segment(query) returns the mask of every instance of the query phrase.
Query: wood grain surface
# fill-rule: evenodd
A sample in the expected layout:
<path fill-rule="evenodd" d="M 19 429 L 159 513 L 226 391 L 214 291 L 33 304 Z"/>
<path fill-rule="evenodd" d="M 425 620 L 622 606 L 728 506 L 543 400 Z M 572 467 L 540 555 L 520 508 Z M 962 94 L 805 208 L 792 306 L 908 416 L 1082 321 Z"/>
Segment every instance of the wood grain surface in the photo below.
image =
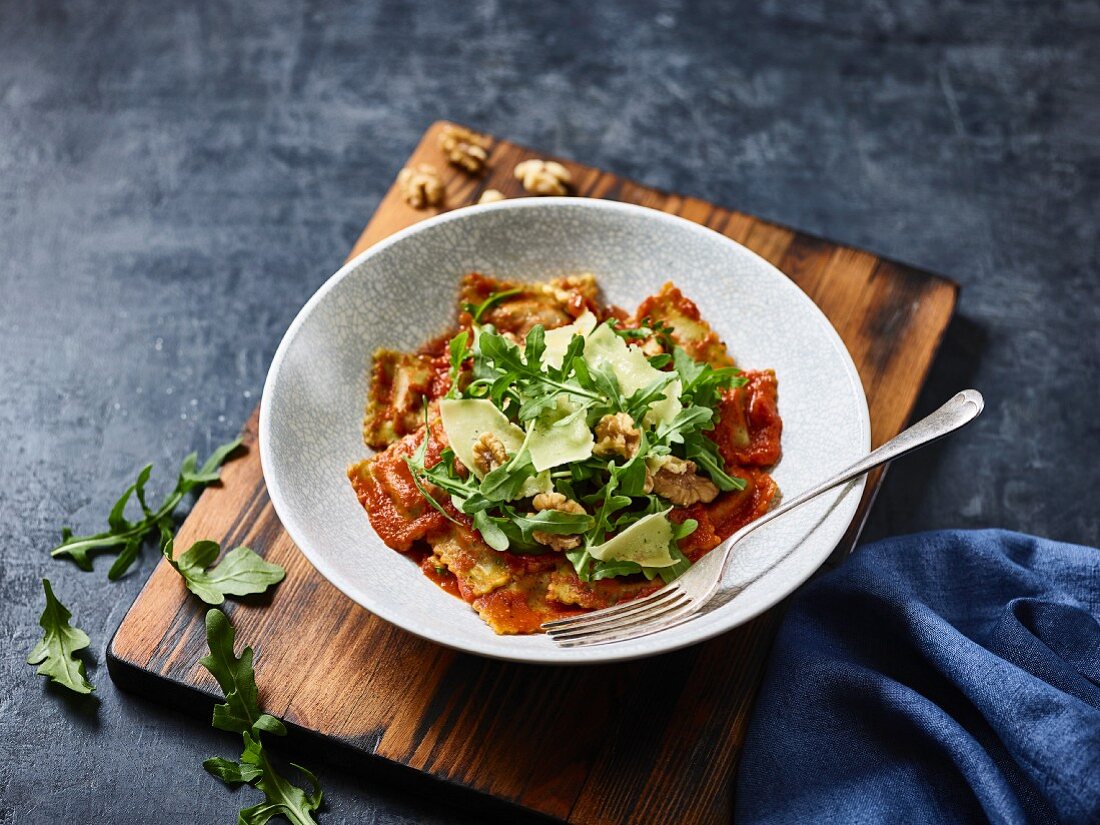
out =
<path fill-rule="evenodd" d="M 246 544 L 287 569 L 287 578 L 271 595 L 226 604 L 241 641 L 255 646 L 257 679 L 265 709 L 297 728 L 330 738 L 358 752 L 561 819 L 576 823 L 725 822 L 731 819 L 734 773 L 750 710 L 782 606 L 711 642 L 649 660 L 607 666 L 562 668 L 504 663 L 453 652 L 392 627 L 348 600 L 314 570 L 283 531 L 267 497 L 256 447 L 256 413 L 245 426 L 245 454 L 225 466 L 222 485 L 206 490 L 179 531 L 177 547 L 208 537 L 228 547 Z M 785 272 L 817 303 L 836 327 L 857 365 L 869 402 L 874 445 L 896 434 L 907 421 L 955 305 L 958 287 L 945 279 L 692 198 L 664 193 L 564 159 L 574 178 L 575 194 L 642 204 L 694 220 L 746 245 Z M 162 561 L 127 614 L 107 651 L 111 674 L 120 684 L 190 701 L 185 705 L 206 710 L 217 686 L 197 663 L 204 651 L 203 605 L 187 593 L 178 575 Z M 516 162 L 539 154 L 502 140 L 491 140 L 490 167 L 484 177 L 472 177 L 445 164 L 437 146 L 438 122 L 428 130 L 409 162 L 434 164 L 445 176 L 446 210 L 473 203 L 487 187 L 511 197 L 524 195 L 512 172 Z M 352 256 L 383 238 L 441 210 L 412 210 L 393 186 L 353 249 Z M 839 553 L 853 546 L 882 477 L 875 473 Z"/>

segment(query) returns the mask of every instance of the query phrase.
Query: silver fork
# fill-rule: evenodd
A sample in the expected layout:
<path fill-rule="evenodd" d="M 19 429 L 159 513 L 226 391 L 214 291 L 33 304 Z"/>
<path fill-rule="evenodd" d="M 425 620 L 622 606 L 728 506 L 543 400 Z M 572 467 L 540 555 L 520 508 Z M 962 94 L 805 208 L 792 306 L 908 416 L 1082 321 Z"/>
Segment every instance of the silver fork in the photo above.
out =
<path fill-rule="evenodd" d="M 697 562 L 681 577 L 647 597 L 583 615 L 544 623 L 541 627 L 562 647 L 574 647 L 624 641 L 655 633 L 685 621 L 702 607 L 716 592 L 737 544 L 752 532 L 822 494 L 871 470 L 943 437 L 973 421 L 984 409 L 984 399 L 977 390 L 969 389 L 957 394 L 939 409 L 871 452 L 866 457 L 745 526 Z"/>

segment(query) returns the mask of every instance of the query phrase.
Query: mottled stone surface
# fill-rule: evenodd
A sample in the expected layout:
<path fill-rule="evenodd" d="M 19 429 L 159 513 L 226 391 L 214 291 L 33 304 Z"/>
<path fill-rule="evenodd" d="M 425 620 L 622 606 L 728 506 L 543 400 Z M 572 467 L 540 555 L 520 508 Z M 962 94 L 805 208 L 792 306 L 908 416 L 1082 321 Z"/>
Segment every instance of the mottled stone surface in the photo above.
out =
<path fill-rule="evenodd" d="M 230 822 L 254 792 L 230 793 L 200 770 L 202 758 L 233 751 L 233 739 L 157 704 L 118 693 L 101 665 L 91 669 L 100 703 L 72 703 L 44 688 L 21 658 L 34 642 L 44 573 L 90 634 L 97 657 L 156 560 L 150 552 L 132 576 L 116 584 L 47 558 L 61 524 L 98 530 L 112 501 L 147 459 L 162 490 L 185 451 L 204 451 L 233 434 L 255 403 L 278 338 L 305 298 L 336 268 L 418 136 L 430 121 L 445 116 L 669 189 L 680 190 L 942 272 L 963 284 L 962 301 L 921 406 L 926 410 L 963 383 L 981 387 L 990 402 L 983 420 L 965 435 L 892 469 L 866 535 L 944 527 L 1003 526 L 1086 543 L 1100 544 L 1100 509 L 1096 505 L 1100 363 L 1100 65 L 1089 51 L 1100 39 L 1100 8 L 1094 2 L 761 2 L 734 10 L 720 3 L 314 3 L 40 2 L 0 4 L 0 475 L 0 624 L 8 651 L 0 671 L 0 822 L 49 823 L 75 813 L 91 821 Z M 323 822 L 441 822 L 456 817 L 426 790 L 408 793 L 315 759 L 331 801 Z"/>

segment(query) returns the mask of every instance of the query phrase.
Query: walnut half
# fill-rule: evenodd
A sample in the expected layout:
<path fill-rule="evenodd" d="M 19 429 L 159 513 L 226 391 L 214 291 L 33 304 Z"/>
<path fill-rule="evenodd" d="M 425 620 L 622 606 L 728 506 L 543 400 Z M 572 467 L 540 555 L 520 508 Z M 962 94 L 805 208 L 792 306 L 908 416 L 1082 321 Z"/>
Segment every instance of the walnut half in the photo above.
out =
<path fill-rule="evenodd" d="M 628 414 L 620 412 L 603 416 L 596 425 L 595 430 L 596 442 L 593 448 L 593 453 L 603 457 L 617 455 L 627 459 L 632 458 L 638 451 L 642 434 Z"/>
<path fill-rule="evenodd" d="M 540 195 L 562 196 L 568 194 L 568 186 L 571 182 L 571 174 L 563 165 L 554 161 L 547 161 L 536 159 L 531 159 L 519 163 L 514 170 L 515 177 L 521 181 L 525 190 L 533 194 Z"/>
<path fill-rule="evenodd" d="M 698 502 L 709 503 L 717 497 L 719 490 L 710 480 L 697 474 L 697 467 L 694 462 L 669 455 L 665 457 L 660 467 L 651 475 L 652 491 L 676 505 L 683 506 L 694 504 Z"/>
<path fill-rule="evenodd" d="M 472 174 L 478 174 L 485 169 L 488 159 L 488 154 L 484 146 L 484 138 L 463 127 L 452 124 L 448 124 L 440 131 L 438 139 L 439 146 L 445 156 L 450 163 L 463 169 Z"/>
<path fill-rule="evenodd" d="M 537 494 L 531 502 L 537 511 L 554 510 L 561 512 L 582 515 L 586 513 L 582 505 L 557 492 L 550 492 Z M 541 531 L 534 531 L 532 535 L 536 542 L 559 552 L 576 548 L 581 545 L 581 538 L 576 535 L 553 534 Z"/>
<path fill-rule="evenodd" d="M 486 189 L 481 194 L 478 201 L 479 204 L 490 203 L 501 201 L 506 199 L 506 196 L 498 190 L 494 189 Z"/>
<path fill-rule="evenodd" d="M 507 462 L 507 451 L 505 446 L 495 434 L 487 432 L 482 434 L 473 446 L 473 450 L 475 469 L 484 476 Z"/>
<path fill-rule="evenodd" d="M 406 167 L 402 169 L 398 176 L 397 181 L 406 202 L 415 209 L 421 209 L 442 204 L 444 193 L 444 186 L 441 178 L 435 167 L 427 164 L 420 164 L 413 168 Z"/>

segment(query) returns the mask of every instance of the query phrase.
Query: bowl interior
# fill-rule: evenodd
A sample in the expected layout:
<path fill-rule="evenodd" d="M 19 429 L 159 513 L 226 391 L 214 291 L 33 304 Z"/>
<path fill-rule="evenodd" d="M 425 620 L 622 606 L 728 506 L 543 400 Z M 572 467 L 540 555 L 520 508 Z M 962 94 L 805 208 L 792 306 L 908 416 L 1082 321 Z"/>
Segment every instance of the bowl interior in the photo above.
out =
<path fill-rule="evenodd" d="M 439 643 L 482 655 L 532 662 L 596 662 L 650 655 L 700 641 L 748 620 L 782 599 L 822 563 L 847 529 L 862 491 L 862 481 L 827 496 L 756 532 L 733 561 L 721 596 L 690 622 L 643 639 L 586 649 L 563 650 L 542 636 L 497 637 L 466 604 L 435 587 L 410 560 L 385 546 L 374 533 L 345 476 L 348 464 L 368 454 L 360 434 L 371 351 L 381 346 L 409 350 L 447 329 L 453 321 L 459 277 L 470 271 L 531 281 L 584 271 L 595 272 L 606 300 L 630 310 L 669 279 L 677 284 L 721 335 L 742 368 L 775 368 L 779 381 L 779 408 L 784 421 L 783 458 L 772 473 L 784 494 L 799 492 L 863 455 L 870 445 L 867 407 L 858 375 L 839 337 L 813 303 L 783 274 L 744 247 L 690 222 L 652 210 L 605 201 L 548 198 L 518 200 L 458 210 L 419 224 L 371 248 L 340 270 L 309 301 L 289 329 L 275 357 L 263 393 L 260 427 L 261 458 L 270 497 L 287 531 L 316 568 L 348 596 L 386 620 Z"/>

